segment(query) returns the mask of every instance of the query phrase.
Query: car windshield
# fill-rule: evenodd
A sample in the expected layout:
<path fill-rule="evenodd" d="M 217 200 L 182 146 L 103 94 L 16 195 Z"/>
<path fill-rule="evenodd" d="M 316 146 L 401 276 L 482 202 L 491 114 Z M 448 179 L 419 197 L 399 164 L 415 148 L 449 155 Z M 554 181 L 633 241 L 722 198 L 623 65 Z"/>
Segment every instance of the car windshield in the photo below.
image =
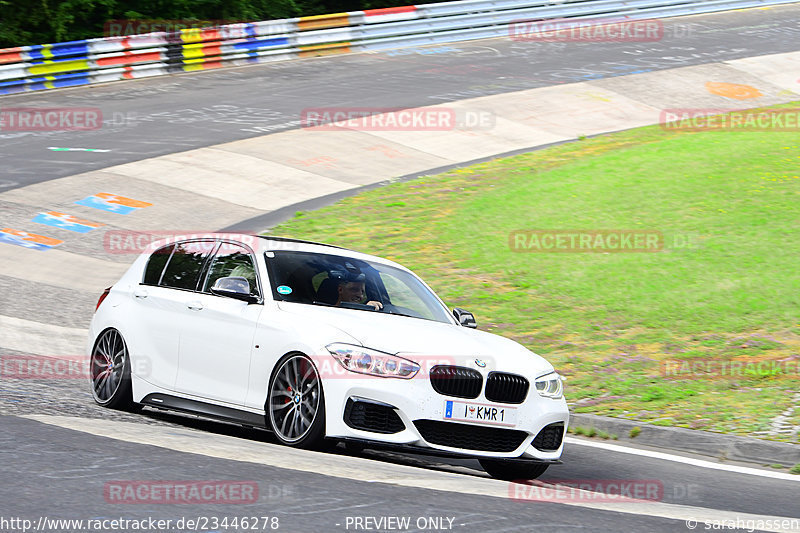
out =
<path fill-rule="evenodd" d="M 334 306 L 357 310 L 387 313 L 447 323 L 451 323 L 449 312 L 436 297 L 418 278 L 404 270 L 378 263 L 338 255 L 290 251 L 266 252 L 266 257 L 274 299 L 280 301 L 325 306 Z"/>

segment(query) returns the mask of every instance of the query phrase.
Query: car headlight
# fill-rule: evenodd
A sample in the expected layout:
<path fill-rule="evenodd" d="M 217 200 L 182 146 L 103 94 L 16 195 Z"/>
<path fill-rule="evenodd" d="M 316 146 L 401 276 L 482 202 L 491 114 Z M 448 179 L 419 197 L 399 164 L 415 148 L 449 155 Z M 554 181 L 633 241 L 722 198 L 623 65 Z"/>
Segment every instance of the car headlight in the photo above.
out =
<path fill-rule="evenodd" d="M 541 396 L 554 399 L 560 399 L 563 395 L 563 385 L 561 376 L 554 372 L 535 379 L 535 386 L 537 393 Z"/>
<path fill-rule="evenodd" d="M 390 377 L 404 379 L 412 379 L 420 369 L 420 365 L 412 361 L 393 355 L 363 347 L 338 343 L 325 346 L 332 356 L 346 369 L 352 372 L 382 377 Z"/>

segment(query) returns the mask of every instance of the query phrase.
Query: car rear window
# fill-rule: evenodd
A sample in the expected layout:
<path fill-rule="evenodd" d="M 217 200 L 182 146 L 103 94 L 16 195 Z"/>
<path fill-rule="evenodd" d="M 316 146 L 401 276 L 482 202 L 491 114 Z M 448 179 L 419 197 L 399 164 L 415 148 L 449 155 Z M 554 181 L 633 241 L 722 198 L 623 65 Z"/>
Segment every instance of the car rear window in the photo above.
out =
<path fill-rule="evenodd" d="M 174 248 L 174 244 L 170 244 L 157 250 L 151 255 L 145 270 L 143 283 L 150 285 L 158 285 L 165 266 Z"/>
<path fill-rule="evenodd" d="M 172 288 L 195 290 L 201 273 L 206 262 L 216 246 L 216 241 L 190 241 L 176 244 L 159 285 Z"/>

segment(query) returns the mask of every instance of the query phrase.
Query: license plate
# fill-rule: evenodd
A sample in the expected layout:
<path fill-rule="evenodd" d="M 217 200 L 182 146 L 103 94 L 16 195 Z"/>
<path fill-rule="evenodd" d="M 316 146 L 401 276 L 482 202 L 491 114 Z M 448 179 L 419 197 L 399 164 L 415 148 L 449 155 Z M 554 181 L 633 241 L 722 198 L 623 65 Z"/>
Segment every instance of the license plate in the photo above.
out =
<path fill-rule="evenodd" d="M 462 402 L 449 400 L 445 402 L 444 415 L 444 419 L 449 420 L 459 420 L 477 422 L 494 425 L 513 426 L 517 425 L 517 409 L 513 407 L 486 404 Z"/>

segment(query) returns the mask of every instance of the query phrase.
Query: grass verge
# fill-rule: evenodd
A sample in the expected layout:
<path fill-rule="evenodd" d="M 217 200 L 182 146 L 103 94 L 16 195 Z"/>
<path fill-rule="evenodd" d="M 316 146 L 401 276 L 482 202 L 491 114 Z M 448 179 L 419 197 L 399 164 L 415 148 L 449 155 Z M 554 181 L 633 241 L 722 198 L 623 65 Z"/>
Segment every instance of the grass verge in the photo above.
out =
<path fill-rule="evenodd" d="M 567 395 L 573 410 L 627 418 L 650 423 L 763 436 L 773 418 L 790 406 L 799 381 L 800 347 L 800 267 L 800 138 L 796 132 L 670 132 L 655 126 L 592 138 L 368 191 L 312 213 L 300 213 L 270 233 L 331 243 L 391 258 L 418 272 L 448 304 L 473 310 L 482 329 L 510 337 L 549 359 L 567 379 Z M 512 231 L 531 230 L 640 230 L 663 234 L 663 247 L 655 253 L 535 253 L 514 251 Z M 798 441 L 788 434 L 771 438 Z"/>

